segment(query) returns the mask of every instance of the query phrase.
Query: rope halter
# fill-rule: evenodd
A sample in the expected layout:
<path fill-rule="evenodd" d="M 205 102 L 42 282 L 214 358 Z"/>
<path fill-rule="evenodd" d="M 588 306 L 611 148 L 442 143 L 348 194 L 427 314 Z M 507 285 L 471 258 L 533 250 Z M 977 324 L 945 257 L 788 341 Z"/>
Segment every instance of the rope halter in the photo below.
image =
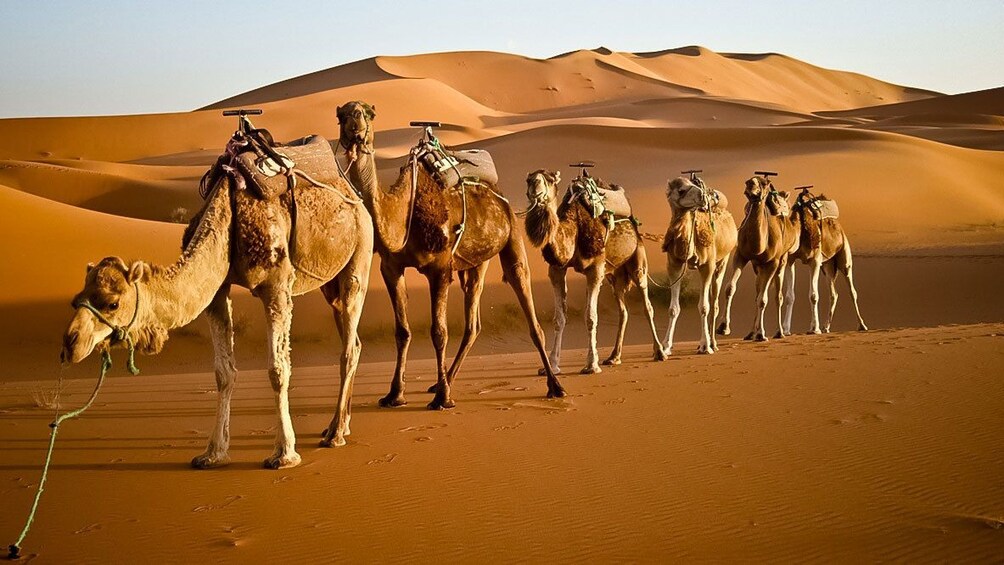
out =
<path fill-rule="evenodd" d="M 134 282 L 133 284 L 135 291 L 135 305 L 133 314 L 131 319 L 127 325 L 123 327 L 113 323 L 109 320 L 95 307 L 85 298 L 79 299 L 72 304 L 74 308 L 84 308 L 91 312 L 97 320 L 107 326 L 112 330 L 111 339 L 112 343 L 122 342 L 126 342 L 129 352 L 129 356 L 127 366 L 130 373 L 134 375 L 139 375 L 139 370 L 135 364 L 135 344 L 130 332 L 137 319 L 140 306 L 140 296 L 138 283 Z"/>

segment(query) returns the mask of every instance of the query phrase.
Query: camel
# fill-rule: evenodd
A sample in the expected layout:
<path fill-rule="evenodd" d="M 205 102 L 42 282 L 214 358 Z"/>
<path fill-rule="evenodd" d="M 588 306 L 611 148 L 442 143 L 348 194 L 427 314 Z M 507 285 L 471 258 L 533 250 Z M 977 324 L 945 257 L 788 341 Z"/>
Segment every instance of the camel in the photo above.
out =
<path fill-rule="evenodd" d="M 857 293 L 853 280 L 853 263 L 850 243 L 841 225 L 836 218 L 820 217 L 818 212 L 814 212 L 814 203 L 827 200 L 825 195 L 814 196 L 807 186 L 802 188 L 791 210 L 800 228 L 800 243 L 788 259 L 788 270 L 785 280 L 785 304 L 783 332 L 790 336 L 791 317 L 795 298 L 794 284 L 796 259 L 811 266 L 810 289 L 810 300 L 812 315 L 808 334 L 829 333 L 837 301 L 836 282 L 837 272 L 843 273 L 847 280 L 859 324 L 858 331 L 868 331 L 858 306 Z M 818 310 L 818 291 L 820 270 L 825 274 L 830 286 L 830 306 L 825 325 L 821 331 Z"/>
<path fill-rule="evenodd" d="M 745 216 L 737 231 L 737 243 L 730 267 L 731 275 L 726 290 L 726 303 L 723 320 L 717 329 L 720 335 L 730 335 L 731 308 L 735 290 L 743 268 L 748 263 L 752 264 L 756 277 L 756 313 L 753 330 L 743 339 L 749 340 L 767 341 L 764 319 L 771 284 L 773 284 L 777 308 L 778 331 L 774 338 L 783 338 L 781 314 L 783 302 L 782 290 L 785 266 L 789 255 L 799 245 L 799 232 L 797 223 L 791 216 L 787 202 L 788 192 L 777 192 L 768 177 L 775 173 L 758 174 L 746 181 L 744 193 L 748 201 L 745 208 Z"/>
<path fill-rule="evenodd" d="M 726 209 L 725 198 L 718 198 L 717 204 L 711 200 L 712 193 L 698 184 L 703 184 L 694 176 L 696 183 L 685 177 L 675 178 L 667 184 L 667 197 L 673 214 L 664 239 L 663 250 L 667 254 L 669 279 L 672 283 L 671 290 L 670 320 L 665 339 L 664 347 L 667 354 L 671 354 L 676 323 L 680 313 L 679 301 L 681 282 L 687 268 L 697 269 L 701 280 L 698 308 L 701 324 L 701 338 L 697 353 L 712 354 L 718 349 L 714 326 L 718 313 L 718 298 L 728 262 L 737 244 L 737 230 L 732 215 Z"/>
<path fill-rule="evenodd" d="M 352 101 L 336 109 L 341 131 L 336 152 L 348 165 L 342 170 L 360 195 L 371 214 L 376 235 L 375 248 L 380 257 L 380 270 L 394 309 L 397 352 L 396 367 L 388 394 L 378 401 L 381 407 L 405 406 L 405 378 L 407 355 L 412 336 L 407 317 L 407 292 L 404 276 L 405 268 L 415 268 L 428 279 L 432 305 L 431 335 L 437 358 L 437 383 L 428 389 L 436 394 L 426 407 L 439 410 L 453 408 L 452 384 L 481 330 L 480 301 L 489 260 L 497 255 L 501 261 L 504 279 L 513 289 L 529 326 L 531 340 L 544 362 L 548 397 L 564 397 L 566 393 L 547 361 L 543 334 L 535 313 L 524 244 L 515 227 L 515 217 L 508 202 L 492 184 L 483 182 L 458 189 L 444 190 L 420 163 L 412 167 L 412 161 L 402 167 L 396 182 L 388 188 L 381 188 L 377 179 L 372 122 L 376 116 L 375 108 L 363 102 Z M 465 326 L 459 348 L 450 366 L 446 367 L 448 289 L 456 271 L 464 294 Z"/>
<path fill-rule="evenodd" d="M 554 335 L 550 357 L 551 369 L 560 373 L 560 357 L 563 334 L 567 318 L 567 296 L 566 275 L 569 268 L 585 275 L 587 280 L 587 298 L 586 321 L 589 337 L 587 360 L 581 374 L 600 373 L 596 334 L 598 322 L 597 307 L 599 291 L 605 275 L 610 280 L 619 308 L 619 326 L 614 348 L 603 365 L 620 365 L 628 314 L 624 297 L 633 283 L 640 289 L 653 338 L 654 360 L 662 360 L 666 358 L 655 327 L 654 312 L 648 293 L 648 261 L 634 219 L 617 220 L 612 230 L 604 219 L 594 217 L 580 200 L 572 196 L 573 190 L 583 179 L 575 179 L 560 203 L 556 195 L 561 173 L 542 169 L 530 173 L 527 178 L 527 195 L 530 205 L 525 218 L 526 233 L 534 246 L 542 249 L 543 256 L 548 265 L 555 300 Z"/>
<path fill-rule="evenodd" d="M 207 312 L 215 354 L 214 361 L 218 391 L 217 418 L 205 452 L 191 459 L 192 467 L 202 469 L 229 464 L 230 408 L 237 375 L 234 360 L 230 291 L 232 284 L 246 287 L 263 303 L 268 321 L 268 373 L 274 393 L 278 419 L 274 451 L 264 462 L 265 468 L 287 468 L 300 464 L 288 402 L 292 297 L 320 288 L 332 308 L 344 348 L 340 361 L 341 382 L 338 405 L 321 445 L 343 445 L 349 430 L 352 387 L 361 348 L 357 329 L 368 284 L 373 244 L 373 228 L 369 214 L 336 173 L 326 188 L 301 181 L 295 188 L 297 229 L 292 228 L 290 192 L 269 201 L 254 196 L 227 173 L 212 176 L 215 166 L 205 178 L 213 178 L 204 207 L 186 229 L 181 257 L 172 266 L 160 267 L 137 261 L 128 265 L 119 257 L 109 257 L 88 267 L 83 290 L 74 298 L 75 312 L 63 337 L 62 361 L 76 364 L 98 349 L 133 341 L 142 353 L 153 354 L 161 350 L 170 330 L 190 323 L 203 311 Z"/>

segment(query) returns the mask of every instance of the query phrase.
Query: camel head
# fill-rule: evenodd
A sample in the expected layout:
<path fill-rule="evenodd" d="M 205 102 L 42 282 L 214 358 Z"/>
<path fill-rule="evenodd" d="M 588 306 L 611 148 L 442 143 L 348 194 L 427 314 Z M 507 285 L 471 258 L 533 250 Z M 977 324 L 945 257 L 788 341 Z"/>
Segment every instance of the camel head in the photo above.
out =
<path fill-rule="evenodd" d="M 561 177 L 560 172 L 540 169 L 528 174 L 526 179 L 527 189 L 527 195 L 529 206 L 526 213 L 525 225 L 527 234 L 533 245 L 539 247 L 549 240 L 557 228 L 557 222 L 552 219 L 558 205 L 556 196 Z"/>
<path fill-rule="evenodd" d="M 151 267 L 140 261 L 128 266 L 119 257 L 107 257 L 96 264 L 88 264 L 83 290 L 74 297 L 72 304 L 75 312 L 63 336 L 63 346 L 60 356 L 62 363 L 78 363 L 90 355 L 100 344 L 102 348 L 124 341 L 127 333 L 133 332 L 140 304 L 137 299 L 138 282 L 149 277 Z"/>
<path fill-rule="evenodd" d="M 679 177 L 672 180 L 668 183 L 666 194 L 670 206 L 673 211 L 686 211 L 696 209 L 705 205 L 705 195 L 703 190 L 688 179 L 684 177 Z"/>
<path fill-rule="evenodd" d="M 375 107 L 361 101 L 352 101 L 343 106 L 339 106 L 336 111 L 340 129 L 340 142 L 345 149 L 361 145 L 365 147 L 372 146 L 373 140 L 372 121 L 375 117 Z"/>
<path fill-rule="evenodd" d="M 786 191 L 777 191 L 769 179 L 761 176 L 755 176 L 746 181 L 744 193 L 748 200 L 747 209 L 753 204 L 764 202 L 769 212 L 773 215 L 787 215 L 790 208 L 787 199 L 790 194 Z"/>
<path fill-rule="evenodd" d="M 543 169 L 529 173 L 526 179 L 527 187 L 527 195 L 528 201 L 531 206 L 548 205 L 556 201 L 556 194 L 561 177 L 559 171 L 551 171 Z"/>

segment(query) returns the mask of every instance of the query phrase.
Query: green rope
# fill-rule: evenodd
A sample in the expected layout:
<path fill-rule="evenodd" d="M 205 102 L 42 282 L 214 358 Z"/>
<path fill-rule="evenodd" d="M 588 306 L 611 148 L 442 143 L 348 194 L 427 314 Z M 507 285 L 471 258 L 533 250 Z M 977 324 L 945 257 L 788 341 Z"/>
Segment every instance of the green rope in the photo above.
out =
<path fill-rule="evenodd" d="M 57 417 L 50 425 L 51 431 L 48 449 L 39 485 L 30 511 L 24 527 L 16 542 L 9 546 L 8 559 L 18 559 L 20 555 L 20 545 L 27 535 L 33 522 L 46 481 L 49 467 L 51 463 L 56 436 L 60 425 L 63 421 L 79 416 L 91 406 L 96 398 L 106 376 L 112 365 L 110 346 L 103 349 L 100 374 L 94 389 L 90 397 L 82 407 Z M 139 370 L 135 364 L 135 346 L 132 337 L 128 335 L 128 331 L 135 321 L 139 306 L 139 295 L 137 286 L 136 307 L 132 319 L 126 328 L 118 327 L 111 323 L 86 301 L 78 305 L 86 308 L 96 315 L 101 322 L 113 328 L 113 337 L 126 342 L 128 349 L 127 368 L 132 375 L 139 375 Z"/>

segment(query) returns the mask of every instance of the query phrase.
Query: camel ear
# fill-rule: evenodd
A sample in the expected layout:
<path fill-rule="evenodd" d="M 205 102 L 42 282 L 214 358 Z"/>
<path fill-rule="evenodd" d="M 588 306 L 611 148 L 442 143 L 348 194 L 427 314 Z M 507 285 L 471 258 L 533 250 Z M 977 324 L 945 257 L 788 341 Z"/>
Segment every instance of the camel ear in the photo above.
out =
<path fill-rule="evenodd" d="M 375 119 L 376 115 L 376 109 L 375 105 L 368 105 L 367 107 L 368 113 L 370 120 Z"/>
<path fill-rule="evenodd" d="M 148 279 L 151 273 L 149 265 L 142 261 L 136 261 L 130 266 L 128 273 L 127 280 L 130 284 Z"/>
<path fill-rule="evenodd" d="M 781 197 L 781 198 L 786 200 L 789 196 L 789 192 L 787 191 L 780 191 L 779 194 Z"/>
<path fill-rule="evenodd" d="M 96 265 L 92 262 L 91 262 L 86 265 L 86 272 L 88 273 L 95 268 Z"/>
<path fill-rule="evenodd" d="M 561 179 L 561 176 L 560 171 L 555 171 L 553 175 L 554 177 L 554 182 L 556 186 L 560 183 Z"/>
<path fill-rule="evenodd" d="M 337 106 L 336 109 L 336 115 L 339 122 L 342 122 L 343 118 L 343 111 L 344 107 L 342 106 Z"/>

